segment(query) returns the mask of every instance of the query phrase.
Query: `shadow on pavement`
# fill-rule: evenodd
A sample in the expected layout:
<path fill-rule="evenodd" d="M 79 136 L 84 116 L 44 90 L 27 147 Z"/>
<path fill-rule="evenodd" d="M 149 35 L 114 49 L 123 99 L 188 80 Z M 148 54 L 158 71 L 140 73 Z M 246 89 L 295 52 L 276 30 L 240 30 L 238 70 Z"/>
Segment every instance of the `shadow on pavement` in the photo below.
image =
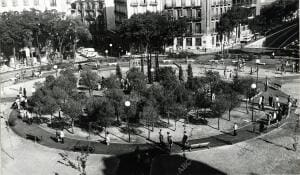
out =
<path fill-rule="evenodd" d="M 170 155 L 160 149 L 156 148 L 146 149 L 143 150 L 137 147 L 135 151 L 117 156 L 105 158 L 103 161 L 106 168 L 103 170 L 103 174 L 108 175 L 114 174 L 119 175 L 174 175 L 181 174 L 179 175 L 208 174 L 216 174 L 220 175 L 227 174 L 219 170 L 201 162 L 188 159 L 182 156 L 178 155 Z"/>

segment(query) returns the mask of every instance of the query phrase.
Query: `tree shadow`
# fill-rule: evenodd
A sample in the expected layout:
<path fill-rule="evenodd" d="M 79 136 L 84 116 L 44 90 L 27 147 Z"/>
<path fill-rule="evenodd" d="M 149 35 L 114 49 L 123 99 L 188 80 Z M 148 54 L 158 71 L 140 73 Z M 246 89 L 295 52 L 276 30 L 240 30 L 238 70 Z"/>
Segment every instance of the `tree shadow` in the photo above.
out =
<path fill-rule="evenodd" d="M 183 175 L 187 174 L 191 175 L 207 174 L 227 174 L 223 172 L 202 162 L 188 159 L 184 156 L 178 155 L 170 155 L 164 151 L 156 148 L 142 149 L 137 148 L 135 151 L 117 156 L 105 158 L 104 157 L 103 161 L 106 168 L 103 170 L 103 174 L 106 175 L 116 174 L 117 175 L 129 174 L 136 175 L 143 175 L 147 174 L 152 175 L 173 175 L 179 174 Z"/>

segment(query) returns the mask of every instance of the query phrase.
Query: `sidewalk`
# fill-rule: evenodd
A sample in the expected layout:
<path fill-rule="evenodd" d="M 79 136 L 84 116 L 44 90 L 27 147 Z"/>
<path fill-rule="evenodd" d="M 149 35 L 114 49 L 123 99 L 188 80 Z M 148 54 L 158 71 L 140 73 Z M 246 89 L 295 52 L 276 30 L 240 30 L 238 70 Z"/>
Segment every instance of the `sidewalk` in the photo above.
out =
<path fill-rule="evenodd" d="M 29 125 L 18 119 L 16 125 L 11 128 L 15 133 L 24 138 L 26 138 L 26 134 L 42 137 L 42 140 L 38 143 L 48 147 L 65 150 L 73 150 L 73 146 L 85 146 L 89 145 L 95 148 L 94 153 L 99 154 L 119 155 L 132 152 L 136 149 L 137 145 L 141 150 L 150 149 L 154 147 L 159 147 L 157 142 L 151 142 L 143 144 L 130 144 L 116 143 L 112 143 L 108 146 L 100 142 L 73 139 L 69 138 L 65 138 L 65 144 L 55 142 L 55 134 L 46 131 L 41 128 L 36 124 Z M 200 143 L 209 142 L 209 148 L 217 147 L 227 145 L 233 144 L 254 138 L 260 134 L 252 131 L 253 127 L 252 124 L 245 127 L 241 128 L 237 130 L 237 136 L 233 136 L 232 133 L 225 133 L 218 135 L 205 138 L 190 140 L 190 144 L 195 144 Z M 175 142 L 172 148 L 172 153 L 176 153 L 181 152 L 182 148 L 181 149 L 180 143 Z M 17 117 L 18 113 L 16 110 L 12 110 L 9 117 Z M 278 127 L 276 125 L 271 127 L 265 132 L 268 132 Z M 285 117 L 279 126 L 283 124 L 286 118 Z M 162 148 L 164 151 L 168 151 L 166 149 Z"/>

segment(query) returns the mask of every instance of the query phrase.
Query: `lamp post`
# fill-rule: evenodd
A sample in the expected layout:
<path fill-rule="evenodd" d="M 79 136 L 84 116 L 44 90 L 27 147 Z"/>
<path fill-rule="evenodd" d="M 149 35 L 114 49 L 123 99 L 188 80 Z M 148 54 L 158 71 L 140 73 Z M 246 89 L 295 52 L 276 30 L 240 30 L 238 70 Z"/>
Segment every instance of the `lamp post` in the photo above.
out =
<path fill-rule="evenodd" d="M 112 57 L 112 48 L 113 44 L 111 43 L 109 45 L 110 49 L 110 53 Z"/>
<path fill-rule="evenodd" d="M 150 80 L 150 84 L 154 83 L 153 82 L 154 76 L 153 77 L 155 70 L 156 69 L 152 68 L 150 70 L 151 73 L 150 78 L 149 82 Z"/>
<path fill-rule="evenodd" d="M 125 105 L 127 117 L 127 122 L 128 136 L 129 140 L 128 138 L 129 142 L 131 142 L 130 131 L 129 124 L 129 120 L 128 111 L 131 104 L 131 102 L 127 100 L 126 102 L 125 100 Z"/>
<path fill-rule="evenodd" d="M 254 120 L 254 114 L 253 116 L 254 110 L 254 95 L 252 98 L 252 123 Z M 256 88 L 256 84 L 254 83 L 252 84 L 251 85 L 251 91 L 253 92 Z M 251 93 L 251 95 L 252 95 L 252 94 Z"/>
<path fill-rule="evenodd" d="M 107 59 L 108 57 L 108 50 L 105 50 L 106 56 Z"/>
<path fill-rule="evenodd" d="M 260 59 L 256 59 L 256 63 L 255 61 L 256 65 L 256 70 L 257 74 L 256 81 L 256 85 L 258 82 L 258 70 L 259 72 L 258 66 L 260 63 Z"/>
<path fill-rule="evenodd" d="M 58 67 L 59 66 L 55 65 L 52 67 L 55 69 L 56 73 L 56 77 L 57 79 L 58 68 Z"/>

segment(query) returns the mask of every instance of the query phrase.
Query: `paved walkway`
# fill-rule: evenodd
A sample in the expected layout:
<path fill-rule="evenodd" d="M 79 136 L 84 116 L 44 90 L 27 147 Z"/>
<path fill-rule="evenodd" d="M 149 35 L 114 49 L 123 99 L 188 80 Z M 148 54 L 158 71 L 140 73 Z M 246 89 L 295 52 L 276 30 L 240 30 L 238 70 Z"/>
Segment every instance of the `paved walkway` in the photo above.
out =
<path fill-rule="evenodd" d="M 95 148 L 94 153 L 98 154 L 102 154 L 119 155 L 132 152 L 136 149 L 137 145 L 141 150 L 152 149 L 154 147 L 159 148 L 164 151 L 169 152 L 165 147 L 161 147 L 158 143 L 149 141 L 149 143 L 141 144 L 112 143 L 108 146 L 100 142 L 91 141 L 85 140 L 79 140 L 75 139 L 65 138 L 65 144 L 57 143 L 55 138 L 55 134 L 49 132 L 41 128 L 36 124 L 29 125 L 20 119 L 18 119 L 16 124 L 12 129 L 15 133 L 24 138 L 26 138 L 26 134 L 42 137 L 42 140 L 38 143 L 45 146 L 58 149 L 69 150 L 73 150 L 74 146 L 85 146 L 89 145 Z M 192 140 L 190 140 L 190 144 L 209 142 L 209 148 L 233 144 L 254 138 L 261 133 L 253 132 L 253 125 L 251 124 L 237 130 L 238 135 L 233 137 L 232 133 L 225 133 L 218 135 L 210 137 Z M 180 144 L 175 142 L 172 148 L 172 153 L 177 153 L 182 151 Z M 18 110 L 13 110 L 10 114 L 9 118 L 17 118 L 18 114 Z M 264 132 L 268 132 L 278 127 L 274 125 L 267 128 L 269 129 Z M 282 122 L 279 126 L 283 124 L 285 120 L 285 117 Z"/>

